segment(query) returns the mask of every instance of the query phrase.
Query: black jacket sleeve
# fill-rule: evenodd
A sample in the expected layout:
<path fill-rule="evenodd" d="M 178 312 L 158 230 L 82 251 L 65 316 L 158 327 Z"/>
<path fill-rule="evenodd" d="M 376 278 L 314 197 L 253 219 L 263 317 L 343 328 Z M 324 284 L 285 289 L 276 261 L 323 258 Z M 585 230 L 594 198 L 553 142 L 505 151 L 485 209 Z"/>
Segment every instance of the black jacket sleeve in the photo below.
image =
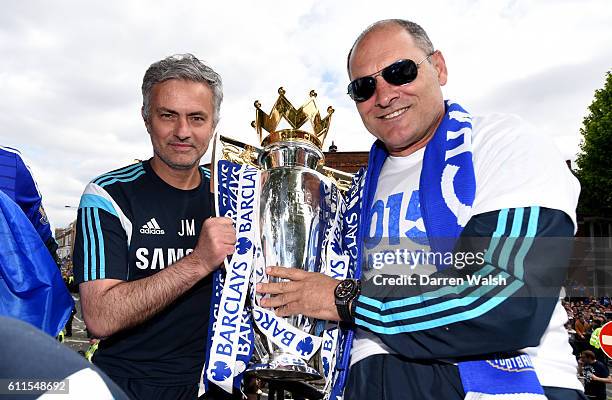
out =
<path fill-rule="evenodd" d="M 473 216 L 464 229 L 453 252 L 455 265 L 430 275 L 428 280 L 415 276 L 414 284 L 394 285 L 384 284 L 380 276 L 363 283 L 362 293 L 355 301 L 355 324 L 379 336 L 384 343 L 399 354 L 412 358 L 455 359 L 517 350 L 538 345 L 548 325 L 566 274 L 572 250 L 573 223 L 568 215 L 558 210 L 536 207 L 497 210 Z M 458 268 L 457 261 L 469 254 L 481 254 L 480 261 Z"/>

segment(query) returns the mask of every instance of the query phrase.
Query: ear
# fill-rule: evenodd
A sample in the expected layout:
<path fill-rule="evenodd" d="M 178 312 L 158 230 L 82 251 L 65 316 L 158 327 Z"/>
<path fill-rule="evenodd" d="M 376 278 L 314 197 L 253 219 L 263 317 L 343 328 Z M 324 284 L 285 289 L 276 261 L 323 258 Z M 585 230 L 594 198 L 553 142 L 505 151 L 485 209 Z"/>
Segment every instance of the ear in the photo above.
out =
<path fill-rule="evenodd" d="M 437 72 L 437 76 L 440 86 L 444 86 L 447 82 L 448 73 L 444 57 L 440 50 L 436 50 L 432 56 L 432 63 Z"/>
<path fill-rule="evenodd" d="M 144 108 L 144 106 L 142 106 L 141 109 L 141 117 L 142 117 L 146 128 L 148 133 L 150 133 L 150 126 L 148 121 L 145 115 Z"/>

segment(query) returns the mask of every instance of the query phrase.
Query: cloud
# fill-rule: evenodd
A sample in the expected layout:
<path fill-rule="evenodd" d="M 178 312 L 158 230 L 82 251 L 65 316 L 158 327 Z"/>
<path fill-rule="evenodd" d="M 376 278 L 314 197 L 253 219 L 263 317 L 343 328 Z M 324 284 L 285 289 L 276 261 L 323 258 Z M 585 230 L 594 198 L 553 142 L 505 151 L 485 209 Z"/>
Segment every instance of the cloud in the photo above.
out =
<path fill-rule="evenodd" d="M 361 0 L 350 2 L 305 1 L 227 2 L 184 1 L 175 4 L 159 1 L 117 1 L 86 3 L 69 0 L 57 0 L 51 3 L 42 0 L 4 3 L 0 19 L 0 51 L 4 56 L 0 69 L 0 143 L 20 148 L 29 159 L 40 186 L 51 222 L 56 226 L 68 225 L 75 213 L 64 205 L 76 206 L 85 184 L 97 175 L 151 155 L 151 146 L 139 114 L 141 102 L 140 85 L 145 70 L 151 63 L 173 53 L 192 52 L 222 73 L 225 92 L 219 132 L 256 145 L 257 139 L 249 123 L 254 117 L 253 100 L 260 100 L 265 111 L 271 109 L 279 86 L 285 87 L 289 99 L 297 105 L 305 101 L 310 90 L 315 88 L 321 108 L 332 105 L 335 110 L 327 144 L 334 140 L 340 150 L 368 150 L 373 138 L 363 127 L 354 105 L 346 94 L 346 54 L 358 34 L 370 23 L 383 18 L 407 18 L 419 22 L 429 33 L 436 47 L 444 52 L 451 73 L 444 93 L 456 100 L 467 103 L 474 112 L 503 111 L 518 113 L 550 134 L 569 138 L 560 140 L 570 148 L 595 89 L 603 84 L 603 74 L 609 66 L 609 23 L 612 13 L 607 0 L 571 1 L 434 1 L 415 7 L 401 0 L 379 3 Z"/>
<path fill-rule="evenodd" d="M 578 149 L 579 130 L 582 125 L 582 119 L 587 113 L 587 108 L 593 100 L 595 90 L 602 87 L 605 81 L 605 74 L 612 66 L 612 50 L 606 48 L 604 53 L 597 55 L 594 59 L 579 63 L 560 65 L 520 79 L 508 81 L 487 92 L 473 102 L 474 108 L 480 110 L 484 113 L 498 111 L 513 113 L 521 116 L 536 126 L 538 130 L 551 136 L 563 138 L 557 140 L 566 158 L 574 160 Z"/>

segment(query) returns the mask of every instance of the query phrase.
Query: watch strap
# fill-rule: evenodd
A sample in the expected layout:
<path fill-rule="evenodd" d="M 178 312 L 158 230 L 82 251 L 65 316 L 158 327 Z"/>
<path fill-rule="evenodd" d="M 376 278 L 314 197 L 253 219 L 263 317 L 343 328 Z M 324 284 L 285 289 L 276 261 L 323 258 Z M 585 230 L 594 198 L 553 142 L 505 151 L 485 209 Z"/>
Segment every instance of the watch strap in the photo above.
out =
<path fill-rule="evenodd" d="M 353 301 L 360 293 L 361 286 L 359 280 L 349 279 L 344 280 L 347 281 L 351 281 L 354 283 L 349 295 L 341 299 L 335 294 L 335 302 L 340 319 L 345 322 L 353 322 L 354 308 Z"/>

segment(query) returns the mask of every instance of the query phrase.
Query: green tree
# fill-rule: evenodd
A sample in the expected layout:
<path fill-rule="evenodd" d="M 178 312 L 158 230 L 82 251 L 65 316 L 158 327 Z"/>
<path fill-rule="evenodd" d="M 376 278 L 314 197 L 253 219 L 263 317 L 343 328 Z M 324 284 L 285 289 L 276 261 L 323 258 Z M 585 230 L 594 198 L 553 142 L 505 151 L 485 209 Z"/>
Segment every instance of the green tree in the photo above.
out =
<path fill-rule="evenodd" d="M 606 74 L 606 81 L 603 89 L 596 90 L 593 102 L 589 107 L 589 113 L 583 121 L 583 127 L 579 130 L 583 136 L 583 141 L 580 147 L 581 151 L 577 159 L 578 170 L 577 175 L 580 181 L 582 188 L 579 204 L 579 211 L 589 215 L 604 217 L 612 217 L 612 75 L 609 70 Z"/>

